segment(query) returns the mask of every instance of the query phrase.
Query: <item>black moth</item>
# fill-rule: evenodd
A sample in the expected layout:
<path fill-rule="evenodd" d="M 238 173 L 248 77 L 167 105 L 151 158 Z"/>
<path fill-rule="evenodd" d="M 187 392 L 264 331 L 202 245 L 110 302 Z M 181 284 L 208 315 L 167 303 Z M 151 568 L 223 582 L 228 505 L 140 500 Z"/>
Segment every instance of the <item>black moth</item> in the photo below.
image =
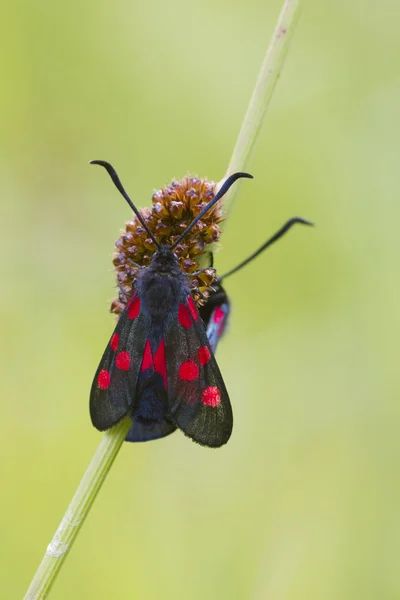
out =
<path fill-rule="evenodd" d="M 174 249 L 200 219 L 228 190 L 237 179 L 252 176 L 246 173 L 237 173 L 230 176 L 215 196 L 171 246 L 159 245 L 125 191 L 113 167 L 105 161 L 91 161 L 106 169 L 117 188 L 127 201 L 157 248 L 149 266 L 141 267 L 129 301 L 120 318 L 101 360 L 93 381 L 90 397 L 90 414 L 93 425 L 100 431 L 107 430 L 129 414 L 134 420 L 126 441 L 146 441 L 164 437 L 179 428 L 194 441 L 204 446 L 219 447 L 227 442 L 232 432 L 233 420 L 229 396 L 208 340 L 205 328 L 191 294 L 189 277 L 180 268 Z"/>

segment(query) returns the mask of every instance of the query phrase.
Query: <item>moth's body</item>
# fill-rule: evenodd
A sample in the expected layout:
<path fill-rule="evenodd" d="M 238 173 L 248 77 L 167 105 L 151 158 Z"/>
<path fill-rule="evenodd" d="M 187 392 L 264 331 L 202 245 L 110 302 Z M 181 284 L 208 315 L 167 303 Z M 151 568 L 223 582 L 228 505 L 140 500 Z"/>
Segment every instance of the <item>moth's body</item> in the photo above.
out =
<path fill-rule="evenodd" d="M 143 309 L 151 321 L 149 333 L 149 344 L 153 357 L 164 338 L 164 325 L 169 314 L 176 311 L 182 297 L 187 297 L 190 292 L 188 277 L 180 268 L 175 254 L 167 246 L 163 246 L 154 255 L 151 264 L 140 271 L 135 283 L 135 289 L 141 298 Z M 137 400 L 132 412 L 134 422 L 127 436 L 127 441 L 144 441 L 164 436 L 175 431 L 176 427 L 172 422 L 169 413 L 167 393 L 162 376 L 154 371 L 149 373 L 144 373 L 139 376 L 137 392 Z"/>
<path fill-rule="evenodd" d="M 224 383 L 211 349 L 204 326 L 191 294 L 189 277 L 181 269 L 176 256 L 170 247 L 161 246 L 154 254 L 150 265 L 141 269 L 134 284 L 131 297 L 120 319 L 101 361 L 92 386 L 90 407 L 93 424 L 100 430 L 108 429 L 129 413 L 134 421 L 127 437 L 127 441 L 146 441 L 164 437 L 179 428 L 196 442 L 216 448 L 227 442 L 230 436 L 233 422 L 231 407 Z"/>

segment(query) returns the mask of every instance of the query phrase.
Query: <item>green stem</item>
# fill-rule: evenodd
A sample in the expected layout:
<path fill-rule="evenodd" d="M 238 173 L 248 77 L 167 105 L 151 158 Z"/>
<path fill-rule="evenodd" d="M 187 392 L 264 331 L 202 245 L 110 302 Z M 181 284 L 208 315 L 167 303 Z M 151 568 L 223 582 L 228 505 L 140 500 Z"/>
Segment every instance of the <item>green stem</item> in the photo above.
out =
<path fill-rule="evenodd" d="M 224 180 L 232 173 L 245 170 L 250 158 L 278 79 L 283 67 L 291 38 L 300 15 L 303 0 L 285 0 L 275 28 L 274 33 L 269 45 L 248 106 Z M 225 195 L 223 207 L 226 216 L 224 224 L 232 210 L 241 186 L 240 181 Z"/>
<path fill-rule="evenodd" d="M 127 417 L 118 424 L 104 434 L 97 449 L 61 522 L 52 540 L 48 546 L 46 552 L 26 594 L 25 600 L 37 600 L 45 598 L 49 592 L 66 557 L 73 544 L 98 493 L 124 441 L 132 423 L 131 418 Z"/>

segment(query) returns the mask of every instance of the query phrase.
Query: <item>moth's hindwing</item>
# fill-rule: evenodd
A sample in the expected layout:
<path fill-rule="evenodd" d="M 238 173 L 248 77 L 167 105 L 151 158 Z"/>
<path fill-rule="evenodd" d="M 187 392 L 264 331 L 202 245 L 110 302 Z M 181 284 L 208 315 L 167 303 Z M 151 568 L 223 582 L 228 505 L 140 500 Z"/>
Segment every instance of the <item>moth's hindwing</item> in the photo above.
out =
<path fill-rule="evenodd" d="M 218 281 L 214 289 L 210 294 L 206 302 L 203 306 L 200 306 L 199 312 L 206 328 L 206 332 L 211 348 L 215 354 L 217 346 L 225 331 L 230 312 L 230 303 L 225 291 Z"/>
<path fill-rule="evenodd" d="M 225 330 L 230 311 L 230 307 L 228 303 L 224 303 L 215 308 L 211 314 L 209 322 L 207 326 L 206 333 L 211 347 L 214 353 L 215 353 L 218 344 Z"/>

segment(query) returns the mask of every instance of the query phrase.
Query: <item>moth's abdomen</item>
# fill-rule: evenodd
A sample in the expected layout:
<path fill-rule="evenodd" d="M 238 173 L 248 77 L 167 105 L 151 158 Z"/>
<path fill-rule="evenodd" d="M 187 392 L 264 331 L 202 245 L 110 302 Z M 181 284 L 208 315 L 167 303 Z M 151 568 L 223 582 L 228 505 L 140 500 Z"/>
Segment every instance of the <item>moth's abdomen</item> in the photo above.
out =
<path fill-rule="evenodd" d="M 135 442 L 140 442 L 158 439 L 166 436 L 175 431 L 176 427 L 169 419 L 169 413 L 167 401 L 167 395 L 165 386 L 166 376 L 155 371 L 149 366 L 141 374 L 137 392 L 137 399 L 132 414 L 133 424 L 127 436 L 126 441 Z M 148 361 L 149 355 L 146 356 Z"/>
<path fill-rule="evenodd" d="M 142 376 L 138 386 L 137 395 L 137 400 L 132 414 L 133 418 L 141 423 L 147 428 L 151 428 L 154 424 L 163 422 L 168 413 L 167 396 L 163 377 L 158 373 L 153 372 L 146 376 Z"/>

